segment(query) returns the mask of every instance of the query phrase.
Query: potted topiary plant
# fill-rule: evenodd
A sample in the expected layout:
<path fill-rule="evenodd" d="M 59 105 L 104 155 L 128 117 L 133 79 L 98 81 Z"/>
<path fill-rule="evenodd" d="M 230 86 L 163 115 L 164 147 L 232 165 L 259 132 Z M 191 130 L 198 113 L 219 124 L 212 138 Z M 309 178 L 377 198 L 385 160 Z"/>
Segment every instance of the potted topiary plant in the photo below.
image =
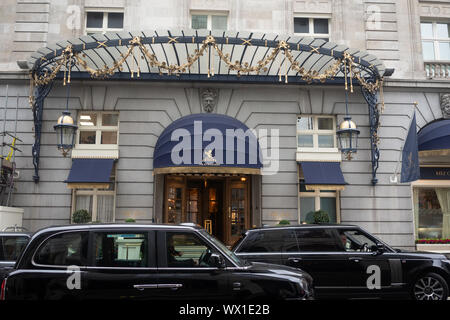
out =
<path fill-rule="evenodd" d="M 279 225 L 290 225 L 290 221 L 288 220 L 280 220 L 278 224 Z"/>
<path fill-rule="evenodd" d="M 84 209 L 80 209 L 80 210 L 75 211 L 72 216 L 72 222 L 78 224 L 88 223 L 91 222 L 92 217 L 88 211 Z"/>
<path fill-rule="evenodd" d="M 330 222 L 330 219 L 326 211 L 320 210 L 318 210 L 313 212 L 313 219 L 315 224 L 328 223 Z"/>
<path fill-rule="evenodd" d="M 125 223 L 134 223 L 137 221 L 135 219 L 131 218 L 127 218 L 125 221 Z"/>

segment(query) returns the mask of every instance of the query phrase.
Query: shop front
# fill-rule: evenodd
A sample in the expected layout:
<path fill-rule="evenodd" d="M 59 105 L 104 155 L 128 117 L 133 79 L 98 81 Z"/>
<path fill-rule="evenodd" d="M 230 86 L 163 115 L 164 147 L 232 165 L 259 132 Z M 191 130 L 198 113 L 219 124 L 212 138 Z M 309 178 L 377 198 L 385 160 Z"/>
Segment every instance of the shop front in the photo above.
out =
<path fill-rule="evenodd" d="M 418 135 L 419 142 L 420 172 L 420 180 L 413 183 L 413 194 L 415 221 L 416 238 L 417 248 L 423 250 L 431 251 L 450 252 L 450 120 L 442 119 L 431 123 L 421 129 Z"/>

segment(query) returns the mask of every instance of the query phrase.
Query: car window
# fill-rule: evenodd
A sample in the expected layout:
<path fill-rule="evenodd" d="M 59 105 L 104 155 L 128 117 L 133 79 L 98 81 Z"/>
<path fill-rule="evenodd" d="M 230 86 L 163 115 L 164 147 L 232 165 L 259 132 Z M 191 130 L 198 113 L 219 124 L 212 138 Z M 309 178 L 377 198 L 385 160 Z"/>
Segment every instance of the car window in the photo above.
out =
<path fill-rule="evenodd" d="M 9 236 L 0 238 L 0 261 L 15 261 L 18 257 L 28 242 L 29 238 L 24 236 Z"/>
<path fill-rule="evenodd" d="M 87 260 L 88 242 L 88 232 L 69 232 L 67 233 L 61 233 L 51 237 L 39 248 L 34 258 L 34 263 L 45 265 L 52 265 L 65 266 L 72 265 L 83 266 L 87 265 L 88 259 Z"/>
<path fill-rule="evenodd" d="M 354 252 L 370 252 L 377 251 L 376 243 L 365 234 L 359 230 L 347 230 L 341 229 L 337 231 L 342 242 L 343 247 L 345 251 Z"/>
<path fill-rule="evenodd" d="M 291 229 L 286 229 L 288 230 L 283 230 L 282 237 L 283 235 L 283 245 L 282 250 L 285 252 L 298 252 L 299 248 L 295 230 Z"/>
<path fill-rule="evenodd" d="M 95 246 L 95 266 L 104 267 L 148 267 L 148 240 L 147 233 L 102 232 L 99 232 L 94 235 Z"/>
<path fill-rule="evenodd" d="M 215 252 L 214 250 L 207 245 L 208 244 L 194 234 L 186 232 L 166 232 L 166 247 L 167 267 L 195 268 L 210 267 L 215 267 L 210 260 L 211 254 Z"/>
<path fill-rule="evenodd" d="M 260 253 L 281 252 L 283 244 L 283 233 L 278 230 L 263 230 L 265 231 L 252 232 L 247 236 L 240 249 L 239 252 L 256 253 Z"/>
<path fill-rule="evenodd" d="M 312 228 L 310 229 L 297 229 L 296 232 L 300 252 L 327 252 L 342 251 L 342 248 L 338 242 L 331 229 L 327 229 Z"/>

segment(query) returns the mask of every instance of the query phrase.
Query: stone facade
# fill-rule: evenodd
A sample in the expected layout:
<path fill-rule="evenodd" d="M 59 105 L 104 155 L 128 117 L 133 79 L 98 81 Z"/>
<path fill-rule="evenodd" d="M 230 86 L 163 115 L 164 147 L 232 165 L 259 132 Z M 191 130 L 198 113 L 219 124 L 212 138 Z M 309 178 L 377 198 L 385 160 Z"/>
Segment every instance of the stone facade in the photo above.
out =
<path fill-rule="evenodd" d="M 394 75 L 386 80 L 384 93 L 385 107 L 379 132 L 381 157 L 377 185 L 372 187 L 370 153 L 368 107 L 358 90 L 350 96 L 349 112 L 361 131 L 358 153 L 352 161 L 342 161 L 341 166 L 347 185 L 340 195 L 340 222 L 360 225 L 394 246 L 402 248 L 414 248 L 414 223 L 411 184 L 392 184 L 389 179 L 396 169 L 414 109 L 414 102 L 418 102 L 417 123 L 419 129 L 434 120 L 442 118 L 440 95 L 449 92 L 450 80 L 426 80 L 420 44 L 420 21 L 422 17 L 450 19 L 450 10 L 446 1 L 312 0 L 299 1 L 289 0 L 184 0 L 151 1 L 137 0 L 69 0 L 61 1 L 3 0 L 0 5 L 0 100 L 3 108 L 7 84 L 9 96 L 6 129 L 13 130 L 17 95 L 19 103 L 17 135 L 23 140 L 22 153 L 15 154 L 20 176 L 13 198 L 13 205 L 24 209 L 24 225 L 32 230 L 49 225 L 70 223 L 72 196 L 64 181 L 71 167 L 71 159 L 62 157 L 57 149 L 53 126 L 65 107 L 65 89 L 57 82 L 45 103 L 41 144 L 40 183 L 34 184 L 31 148 L 33 141 L 33 117 L 28 102 L 29 88 L 27 72 L 19 70 L 16 61 L 25 59 L 40 47 L 84 34 L 84 13 L 87 8 L 124 8 L 124 30 L 169 29 L 190 28 L 190 12 L 219 11 L 228 13 L 228 29 L 233 30 L 293 34 L 293 19 L 297 14 L 331 18 L 330 40 L 337 43 L 366 50 L 381 59 L 387 67 L 396 69 Z M 283 218 L 297 223 L 299 211 L 296 127 L 298 114 L 336 115 L 339 124 L 345 113 L 343 88 L 333 86 L 257 85 L 136 82 L 81 81 L 72 83 L 70 110 L 75 117 L 81 110 L 120 111 L 119 150 L 120 159 L 117 166 L 116 222 L 132 216 L 140 222 L 150 222 L 158 216 L 155 210 L 162 205 L 154 197 L 153 150 L 160 133 L 174 120 L 189 114 L 205 112 L 200 93 L 209 88 L 217 93 L 213 112 L 235 117 L 250 128 L 280 128 L 280 173 L 262 177 L 259 202 L 262 224 L 274 224 Z"/>

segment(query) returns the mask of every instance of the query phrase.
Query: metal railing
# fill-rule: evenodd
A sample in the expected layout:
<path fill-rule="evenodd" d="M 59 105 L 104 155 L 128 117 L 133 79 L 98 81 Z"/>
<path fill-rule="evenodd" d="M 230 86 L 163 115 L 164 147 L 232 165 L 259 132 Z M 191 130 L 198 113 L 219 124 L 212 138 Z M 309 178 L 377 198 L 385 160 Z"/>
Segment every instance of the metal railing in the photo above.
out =
<path fill-rule="evenodd" d="M 424 62 L 424 64 L 425 74 L 427 78 L 440 79 L 450 79 L 450 61 L 435 61 L 431 62 Z"/>

